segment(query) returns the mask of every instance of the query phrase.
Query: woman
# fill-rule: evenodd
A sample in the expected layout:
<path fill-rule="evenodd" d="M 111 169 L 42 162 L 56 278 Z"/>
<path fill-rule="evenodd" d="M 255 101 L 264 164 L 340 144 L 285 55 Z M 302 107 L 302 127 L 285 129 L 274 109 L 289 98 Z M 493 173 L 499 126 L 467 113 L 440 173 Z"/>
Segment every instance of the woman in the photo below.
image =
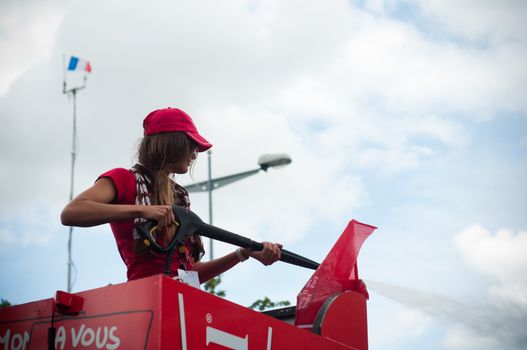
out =
<path fill-rule="evenodd" d="M 170 178 L 170 174 L 185 174 L 196 158 L 196 153 L 208 150 L 212 145 L 199 134 L 190 116 L 180 109 L 174 108 L 166 108 L 153 111 L 143 121 L 144 135 L 138 150 L 138 163 L 130 169 L 118 168 L 103 173 L 92 186 L 72 200 L 62 211 L 61 220 L 64 225 L 86 227 L 109 223 L 115 237 L 118 249 L 127 268 L 127 278 L 131 280 L 149 276 L 163 272 L 166 256 L 153 251 L 145 244 L 134 227 L 147 220 L 157 221 L 158 228 L 157 241 L 168 243 L 175 233 L 175 219 L 171 208 L 173 204 L 189 208 L 190 204 L 187 191 Z M 197 271 L 201 284 L 251 257 L 256 259 L 265 265 L 270 265 L 279 259 L 281 245 L 264 242 L 264 250 L 256 252 L 241 248 L 220 258 L 205 262 L 200 261 L 204 251 L 200 236 L 196 234 L 186 241 L 186 252 L 179 259 L 175 258 L 171 266 L 171 275 L 176 276 L 178 268 Z"/>

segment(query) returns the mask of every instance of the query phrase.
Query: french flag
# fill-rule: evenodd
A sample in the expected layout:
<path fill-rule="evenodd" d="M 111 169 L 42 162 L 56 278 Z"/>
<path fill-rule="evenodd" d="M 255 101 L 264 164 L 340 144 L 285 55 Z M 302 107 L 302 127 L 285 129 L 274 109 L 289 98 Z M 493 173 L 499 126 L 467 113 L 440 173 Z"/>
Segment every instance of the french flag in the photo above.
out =
<path fill-rule="evenodd" d="M 92 69 L 89 61 L 84 60 L 77 57 L 71 56 L 68 65 L 68 71 L 78 71 L 90 73 Z"/>

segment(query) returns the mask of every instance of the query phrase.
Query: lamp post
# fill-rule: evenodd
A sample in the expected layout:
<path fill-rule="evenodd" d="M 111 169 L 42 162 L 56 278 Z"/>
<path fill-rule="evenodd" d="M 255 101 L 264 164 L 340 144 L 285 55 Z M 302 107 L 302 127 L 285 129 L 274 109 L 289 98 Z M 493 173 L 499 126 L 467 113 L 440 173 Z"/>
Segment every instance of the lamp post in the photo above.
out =
<path fill-rule="evenodd" d="M 189 192 L 208 192 L 209 208 L 209 224 L 213 225 L 212 204 L 212 191 L 219 188 L 258 173 L 262 170 L 266 172 L 270 168 L 279 168 L 289 164 L 293 161 L 290 156 L 284 153 L 278 154 L 265 154 L 260 156 L 257 163 L 259 168 L 222 177 L 213 179 L 211 175 L 211 156 L 212 152 L 210 150 L 207 152 L 208 156 L 208 180 L 186 186 L 183 187 Z M 209 255 L 211 261 L 213 258 L 213 245 L 212 240 L 210 240 L 209 249 L 210 254 Z"/>

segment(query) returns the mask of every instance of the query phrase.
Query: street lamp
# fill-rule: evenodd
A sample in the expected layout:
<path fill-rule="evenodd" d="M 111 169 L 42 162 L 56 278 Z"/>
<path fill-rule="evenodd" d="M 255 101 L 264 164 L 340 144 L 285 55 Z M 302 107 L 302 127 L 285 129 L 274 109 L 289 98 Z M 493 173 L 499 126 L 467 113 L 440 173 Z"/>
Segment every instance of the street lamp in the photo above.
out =
<path fill-rule="evenodd" d="M 293 162 L 290 156 L 284 153 L 278 154 L 265 154 L 260 156 L 257 163 L 260 168 L 213 179 L 211 177 L 211 156 L 212 152 L 210 150 L 207 152 L 208 156 L 208 180 L 193 184 L 183 187 L 189 192 L 208 192 L 209 202 L 209 224 L 213 224 L 212 215 L 212 191 L 219 188 L 258 173 L 262 170 L 266 171 L 270 168 L 281 168 Z M 213 247 L 212 240 L 210 240 L 209 250 L 210 252 L 210 260 L 213 260 Z"/>

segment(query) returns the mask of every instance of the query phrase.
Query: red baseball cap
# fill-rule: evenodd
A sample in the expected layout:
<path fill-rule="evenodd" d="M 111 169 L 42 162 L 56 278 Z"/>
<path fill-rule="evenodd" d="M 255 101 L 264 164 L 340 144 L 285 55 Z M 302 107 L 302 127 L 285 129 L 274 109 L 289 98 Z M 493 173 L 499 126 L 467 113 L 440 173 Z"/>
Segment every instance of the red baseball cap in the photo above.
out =
<path fill-rule="evenodd" d="M 144 132 L 145 136 L 162 133 L 178 131 L 183 132 L 194 141 L 198 144 L 198 151 L 201 152 L 205 151 L 212 147 L 212 144 L 207 141 L 204 137 L 199 134 L 195 125 L 191 117 L 183 111 L 177 108 L 167 107 L 169 108 L 159 109 L 152 112 L 147 115 L 143 122 Z"/>

